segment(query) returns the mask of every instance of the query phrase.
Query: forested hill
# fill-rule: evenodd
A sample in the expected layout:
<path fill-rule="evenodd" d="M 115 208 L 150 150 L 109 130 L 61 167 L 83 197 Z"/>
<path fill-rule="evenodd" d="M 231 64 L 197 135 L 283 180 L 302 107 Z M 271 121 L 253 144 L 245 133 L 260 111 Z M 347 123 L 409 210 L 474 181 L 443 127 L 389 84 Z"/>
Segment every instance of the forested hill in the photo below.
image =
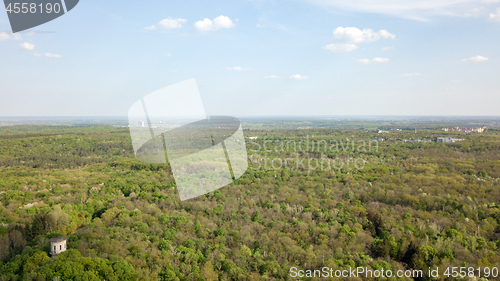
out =
<path fill-rule="evenodd" d="M 424 269 L 431 267 L 500 267 L 500 130 L 469 134 L 428 129 L 393 131 L 381 134 L 359 129 L 254 129 L 245 131 L 251 166 L 242 177 L 226 187 L 197 198 L 180 202 L 169 165 L 140 163 L 134 158 L 128 129 L 109 126 L 0 126 L 0 280 L 114 280 L 274 280 L 291 279 L 289 268 L 307 269 L 365 267 L 376 269 Z M 49 239 L 58 236 L 68 237 L 68 251 L 51 258 Z M 444 136 L 465 139 L 454 143 L 435 143 L 436 137 Z M 324 160 L 335 165 L 319 167 Z"/>

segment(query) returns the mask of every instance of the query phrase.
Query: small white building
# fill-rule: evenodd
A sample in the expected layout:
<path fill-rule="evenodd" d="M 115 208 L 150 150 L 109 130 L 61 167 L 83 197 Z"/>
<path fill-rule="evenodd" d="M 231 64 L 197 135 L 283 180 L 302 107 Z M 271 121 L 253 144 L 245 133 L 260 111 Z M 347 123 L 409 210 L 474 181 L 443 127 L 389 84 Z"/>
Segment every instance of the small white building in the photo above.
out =
<path fill-rule="evenodd" d="M 67 238 L 65 237 L 56 237 L 50 239 L 51 249 L 50 255 L 54 256 L 63 252 L 66 251 L 66 244 Z"/>
<path fill-rule="evenodd" d="M 457 141 L 462 141 L 465 139 L 458 139 L 450 137 L 437 137 L 437 142 L 448 143 L 453 143 Z"/>

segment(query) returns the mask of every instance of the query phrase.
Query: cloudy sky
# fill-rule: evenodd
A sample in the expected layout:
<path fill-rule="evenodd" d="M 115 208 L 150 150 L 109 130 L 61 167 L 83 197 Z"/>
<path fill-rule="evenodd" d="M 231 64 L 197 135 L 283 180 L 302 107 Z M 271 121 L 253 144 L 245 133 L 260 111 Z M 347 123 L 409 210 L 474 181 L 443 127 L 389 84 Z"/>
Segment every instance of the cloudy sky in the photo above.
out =
<path fill-rule="evenodd" d="M 20 33 L 12 34 L 5 9 L 0 12 L 0 116 L 125 116 L 130 106 L 140 98 L 163 87 L 192 78 L 196 79 L 208 114 L 241 116 L 267 115 L 500 115 L 500 0 L 305 0 L 283 1 L 276 0 L 216 1 L 110 1 L 82 0 L 71 12 L 48 23 Z"/>

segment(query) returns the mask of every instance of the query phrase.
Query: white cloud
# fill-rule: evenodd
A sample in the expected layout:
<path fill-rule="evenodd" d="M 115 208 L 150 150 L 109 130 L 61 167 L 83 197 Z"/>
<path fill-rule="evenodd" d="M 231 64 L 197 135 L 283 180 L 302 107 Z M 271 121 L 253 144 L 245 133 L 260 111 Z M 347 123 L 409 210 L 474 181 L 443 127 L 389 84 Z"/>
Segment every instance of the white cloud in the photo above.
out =
<path fill-rule="evenodd" d="M 360 63 L 366 64 L 373 63 L 382 63 L 387 62 L 391 59 L 387 58 L 382 58 L 376 57 L 378 58 L 374 58 L 370 60 L 368 59 L 362 59 L 356 60 Z"/>
<path fill-rule="evenodd" d="M 387 62 L 391 59 L 387 58 L 382 58 L 376 57 L 378 58 L 374 58 L 373 57 L 372 62 L 378 63 L 382 63 Z"/>
<path fill-rule="evenodd" d="M 487 3 L 499 3 L 500 1 L 500 0 L 482 0 L 482 2 Z"/>
<path fill-rule="evenodd" d="M 330 51 L 334 53 L 339 53 L 352 51 L 358 49 L 358 48 L 359 47 L 354 44 L 330 44 L 325 46 L 322 48 Z"/>
<path fill-rule="evenodd" d="M 367 43 L 376 41 L 382 38 L 390 39 L 394 39 L 395 35 L 390 33 L 386 30 L 380 30 L 376 32 L 371 29 L 365 29 L 361 30 L 355 27 L 337 27 L 333 32 L 334 37 L 337 39 L 342 40 L 348 43 Z"/>
<path fill-rule="evenodd" d="M 36 45 L 26 42 L 22 43 L 21 42 L 20 46 L 22 49 L 31 51 L 34 50 L 35 46 Z"/>
<path fill-rule="evenodd" d="M 169 53 L 166 55 L 169 57 L 173 56 Z"/>
<path fill-rule="evenodd" d="M 12 36 L 5 32 L 0 32 L 0 41 L 15 40 L 20 40 L 22 39 L 21 35 L 17 34 L 13 34 Z"/>
<path fill-rule="evenodd" d="M 36 53 L 35 52 L 34 57 L 45 57 L 58 58 L 62 58 L 62 56 L 58 54 L 54 54 L 50 53 L 40 54 Z"/>
<path fill-rule="evenodd" d="M 162 20 L 156 24 L 152 26 L 146 27 L 143 29 L 147 30 L 151 30 L 164 29 L 164 30 L 171 29 L 175 29 L 182 28 L 182 23 L 186 23 L 188 21 L 185 19 L 178 18 L 174 19 L 170 17 Z"/>
<path fill-rule="evenodd" d="M 235 26 L 231 19 L 229 17 L 220 15 L 222 16 L 220 16 L 215 18 L 213 21 L 214 26 L 218 29 L 219 28 L 230 28 Z"/>
<path fill-rule="evenodd" d="M 394 47 L 386 47 L 382 48 L 382 51 L 390 51 L 394 49 Z"/>
<path fill-rule="evenodd" d="M 402 77 L 411 77 L 418 76 L 422 76 L 422 74 L 418 73 L 409 73 L 407 74 L 403 74 L 399 76 Z"/>
<path fill-rule="evenodd" d="M 290 79 L 295 80 L 303 80 L 308 79 L 308 76 L 304 76 L 297 74 L 290 76 L 289 80 Z"/>
<path fill-rule="evenodd" d="M 461 60 L 463 61 L 467 61 L 478 62 L 482 62 L 489 61 L 489 59 L 488 58 L 483 56 L 478 55 L 473 57 L 466 59 Z"/>
<path fill-rule="evenodd" d="M 226 28 L 231 28 L 235 26 L 233 22 L 229 17 L 221 15 L 221 16 L 216 17 L 213 21 L 207 18 L 201 21 L 197 21 L 194 26 L 196 30 L 201 31 L 215 31 L 219 29 Z"/>
<path fill-rule="evenodd" d="M 500 21 L 500 8 L 497 8 L 497 13 L 495 14 L 496 13 L 491 13 L 489 16 L 489 20 L 492 21 Z"/>
<path fill-rule="evenodd" d="M 266 26 L 263 24 L 258 23 L 256 26 L 258 28 L 262 28 Z"/>
<path fill-rule="evenodd" d="M 271 75 L 269 76 L 265 76 L 264 79 L 277 79 L 281 77 L 275 75 Z"/>
<path fill-rule="evenodd" d="M 210 19 L 206 18 L 204 20 L 196 22 L 195 25 L 195 29 L 199 31 L 208 31 L 212 30 L 213 26 L 213 22 Z"/>
<path fill-rule="evenodd" d="M 0 32 L 0 41 L 5 41 L 10 39 L 10 36 L 5 32 Z"/>
<path fill-rule="evenodd" d="M 230 70 L 239 71 L 249 70 L 249 68 L 243 68 L 239 66 L 235 66 L 237 67 L 229 67 L 226 69 Z"/>

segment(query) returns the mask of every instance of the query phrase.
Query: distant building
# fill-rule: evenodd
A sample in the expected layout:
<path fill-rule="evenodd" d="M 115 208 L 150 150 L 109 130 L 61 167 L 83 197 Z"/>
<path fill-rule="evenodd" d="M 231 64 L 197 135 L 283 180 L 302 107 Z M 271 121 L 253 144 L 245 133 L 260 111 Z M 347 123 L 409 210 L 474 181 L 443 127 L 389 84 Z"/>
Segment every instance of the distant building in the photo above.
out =
<path fill-rule="evenodd" d="M 389 133 L 389 131 L 379 130 L 378 129 L 378 133 Z"/>
<path fill-rule="evenodd" d="M 249 137 L 250 140 L 253 140 L 259 138 L 256 136 L 254 137 Z"/>
<path fill-rule="evenodd" d="M 50 239 L 51 249 L 50 255 L 55 256 L 65 251 L 66 251 L 66 244 L 67 238 L 65 237 L 56 237 Z"/>
<path fill-rule="evenodd" d="M 453 143 L 457 141 L 462 141 L 465 139 L 458 139 L 450 137 L 438 137 L 437 140 L 437 142 L 446 143 Z"/>
<path fill-rule="evenodd" d="M 138 123 L 139 127 L 145 127 L 145 122 L 143 121 L 139 121 Z"/>
<path fill-rule="evenodd" d="M 404 139 L 404 142 L 418 142 L 427 143 L 431 143 L 432 141 L 433 140 L 429 140 L 415 139 Z"/>
<path fill-rule="evenodd" d="M 486 131 L 487 129 L 484 125 L 483 127 L 469 128 L 451 127 L 453 128 L 442 128 L 442 131 L 449 132 L 457 132 L 474 133 L 472 132 L 482 133 Z"/>

